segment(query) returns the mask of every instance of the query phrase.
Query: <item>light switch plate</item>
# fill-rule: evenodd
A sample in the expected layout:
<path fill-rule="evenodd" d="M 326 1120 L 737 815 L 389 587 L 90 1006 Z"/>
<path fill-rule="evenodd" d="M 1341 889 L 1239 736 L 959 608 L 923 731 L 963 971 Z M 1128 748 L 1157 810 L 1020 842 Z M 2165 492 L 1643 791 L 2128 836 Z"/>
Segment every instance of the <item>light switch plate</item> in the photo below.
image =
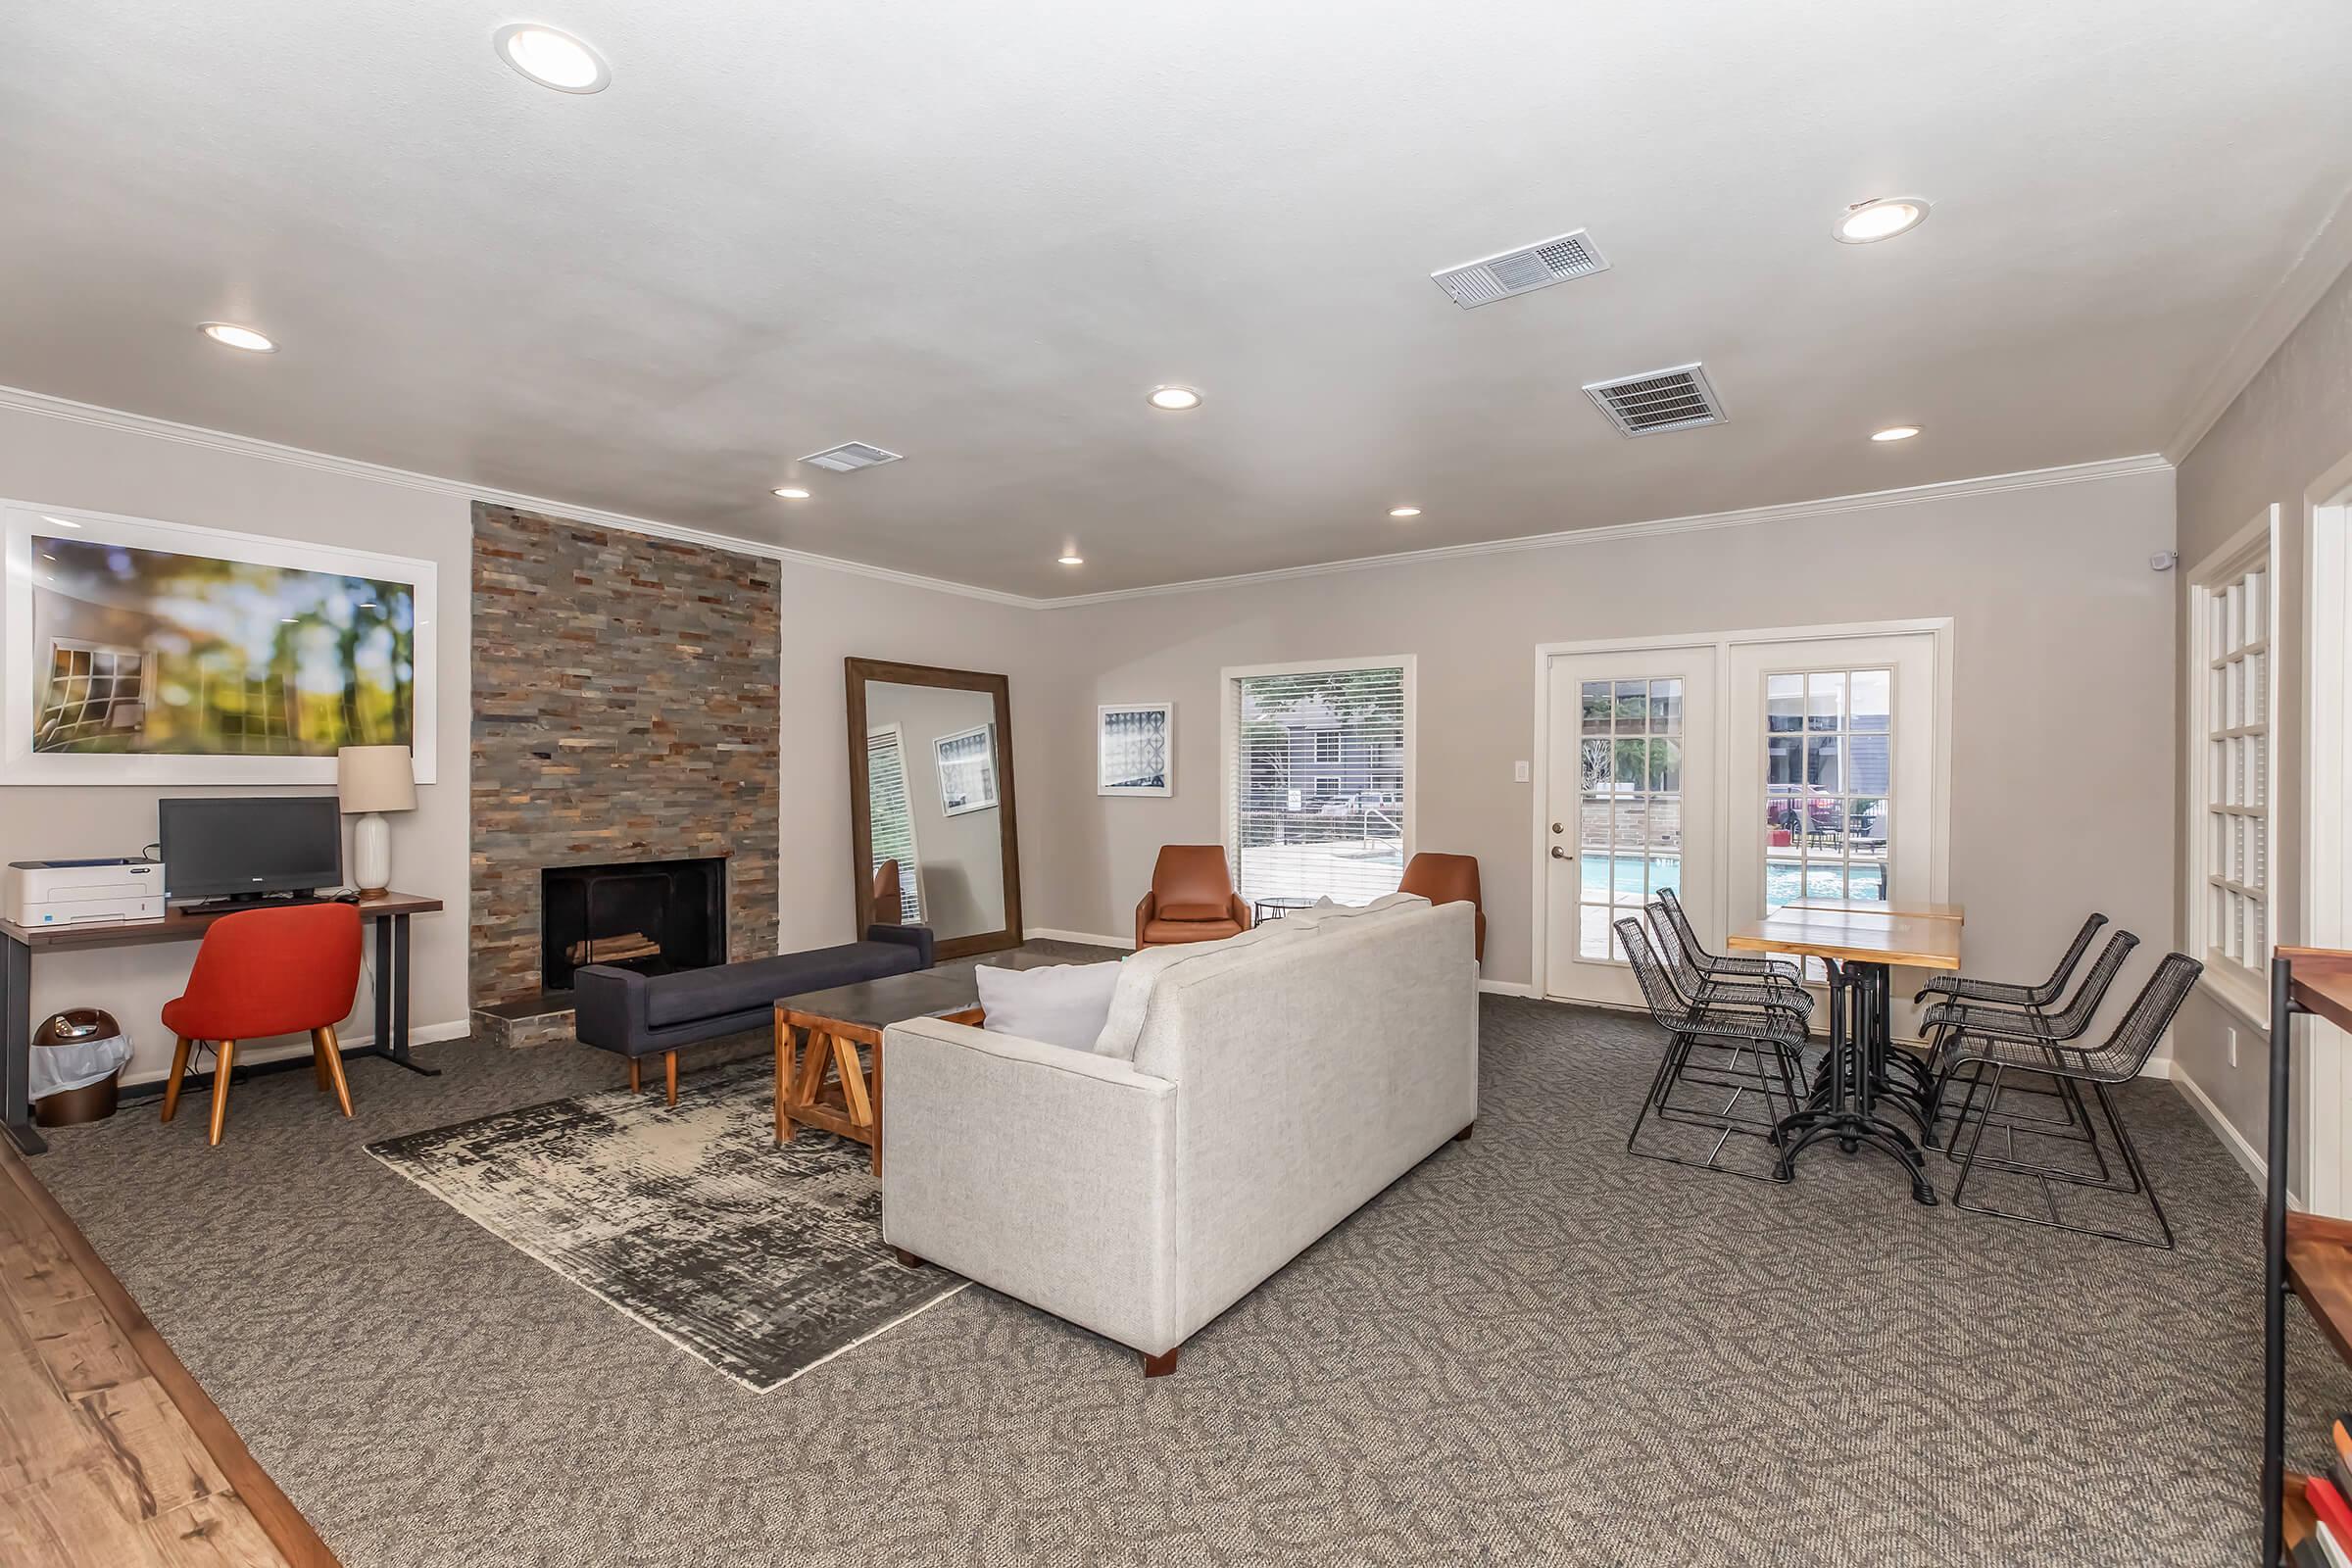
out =
<path fill-rule="evenodd" d="M 1514 762 L 1514 778 L 1516 782 L 1524 783 L 1531 781 L 1531 763 L 1526 760 L 1519 760 Z"/>

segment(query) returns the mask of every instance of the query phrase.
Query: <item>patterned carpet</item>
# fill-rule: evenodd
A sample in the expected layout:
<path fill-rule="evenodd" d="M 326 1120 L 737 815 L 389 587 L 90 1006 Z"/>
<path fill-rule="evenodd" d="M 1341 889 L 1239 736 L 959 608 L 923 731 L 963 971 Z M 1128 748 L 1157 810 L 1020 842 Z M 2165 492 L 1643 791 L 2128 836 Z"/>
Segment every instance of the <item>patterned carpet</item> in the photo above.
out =
<path fill-rule="evenodd" d="M 1620 1146 L 1661 1044 L 1646 1022 L 1489 997 L 1478 1136 L 1442 1152 L 1188 1344 L 1177 1375 L 1146 1383 L 1131 1352 L 976 1288 L 768 1395 L 748 1391 L 553 1275 L 361 1152 L 366 1142 L 614 1082 L 615 1062 L 581 1049 L 427 1048 L 448 1077 L 423 1081 L 377 1062 L 354 1068 L 355 1124 L 337 1118 L 300 1071 L 239 1090 L 225 1147 L 206 1150 L 201 1113 L 159 1128 L 150 1102 L 97 1128 L 64 1132 L 39 1170 L 349 1568 L 708 1568 L 744 1564 L 1457 1564 L 2213 1565 L 2253 1560 L 2259 1360 L 2257 1193 L 2169 1086 L 2142 1082 L 2122 1095 L 2182 1243 L 2161 1254 L 1913 1204 L 1890 1165 L 1820 1154 L 1783 1188 L 1628 1158 Z M 2295 1448 L 2313 1451 L 2325 1413 L 2352 1405 L 2352 1381 L 2296 1314 Z"/>

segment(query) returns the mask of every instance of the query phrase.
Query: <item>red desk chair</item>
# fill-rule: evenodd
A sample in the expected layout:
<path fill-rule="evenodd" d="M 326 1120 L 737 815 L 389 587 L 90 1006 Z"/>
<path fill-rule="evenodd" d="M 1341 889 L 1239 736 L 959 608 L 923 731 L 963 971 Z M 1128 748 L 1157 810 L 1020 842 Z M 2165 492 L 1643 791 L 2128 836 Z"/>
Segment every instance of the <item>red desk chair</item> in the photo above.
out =
<path fill-rule="evenodd" d="M 362 963 L 362 924 L 358 911 L 346 904 L 320 904 L 235 913 L 219 918 L 206 931 L 184 994 L 162 1008 L 162 1021 L 178 1036 L 161 1120 L 172 1121 L 194 1041 L 214 1041 L 217 1053 L 209 1143 L 220 1143 L 236 1042 L 304 1031 L 311 1035 L 318 1089 L 333 1088 L 346 1118 L 353 1114 L 334 1026 L 351 1011 Z"/>

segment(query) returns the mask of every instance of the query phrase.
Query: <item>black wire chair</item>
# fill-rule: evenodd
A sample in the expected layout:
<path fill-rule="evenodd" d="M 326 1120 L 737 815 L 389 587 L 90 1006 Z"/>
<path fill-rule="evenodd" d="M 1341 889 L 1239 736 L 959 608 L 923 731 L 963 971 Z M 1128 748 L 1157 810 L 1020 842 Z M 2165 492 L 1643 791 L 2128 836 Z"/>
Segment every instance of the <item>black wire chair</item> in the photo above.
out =
<path fill-rule="evenodd" d="M 2115 1180 L 2102 1157 L 2097 1177 L 2065 1168 L 2017 1163 L 2014 1158 L 2003 1167 L 2036 1177 L 2042 1192 L 2047 1216 L 1966 1201 L 1965 1194 L 1979 1163 L 1979 1151 L 1990 1118 L 1979 1117 L 1951 1199 L 1957 1208 L 2133 1245 L 2169 1250 L 2175 1246 L 2171 1228 L 2109 1089 L 2135 1078 L 2149 1059 L 2203 969 L 2201 961 L 2175 952 L 2164 958 L 2103 1046 L 2087 1048 L 2011 1037 L 1964 1034 L 1946 1073 L 1970 1066 L 1992 1071 L 1992 1098 L 1997 1101 L 2003 1076 L 2015 1070 L 2044 1076 L 2069 1086 L 2088 1086 L 2124 1164 L 2124 1179 Z M 2060 1214 L 2055 1191 L 2059 1185 L 2144 1197 L 2161 1239 L 2068 1223 Z"/>
<path fill-rule="evenodd" d="M 2023 1009 L 1983 1003 L 1946 1002 L 1930 1006 L 1921 1016 L 1920 1027 L 1930 1043 L 1929 1069 L 1933 1082 L 1928 1098 L 1928 1140 L 1933 1148 L 1954 1071 L 1954 1053 L 1970 1038 L 2009 1041 L 2033 1045 L 2061 1046 L 2078 1039 L 2088 1030 L 2113 982 L 2140 938 L 2128 930 L 2114 933 L 2065 1006 L 2056 1010 Z M 2016 1132 L 2037 1133 L 2089 1144 L 2104 1172 L 2104 1162 L 2079 1092 L 2063 1081 L 2047 1093 L 2059 1098 L 2062 1114 L 2057 1117 L 1997 1109 L 1997 1094 L 1978 1104 L 1985 1074 L 1981 1066 L 1970 1074 L 1947 1148 L 1947 1158 L 1957 1147 L 1960 1133 L 1972 1116 L 1997 1118 L 1994 1124 L 2010 1130 L 2012 1147 Z"/>
<path fill-rule="evenodd" d="M 1751 1009 L 1781 1006 L 1809 1018 L 1815 999 L 1795 979 L 1778 972 L 1750 976 L 1744 971 L 1719 969 L 1712 974 L 1702 966 L 1703 952 L 1683 936 L 1686 926 L 1669 890 L 1660 889 L 1658 898 L 1645 906 L 1658 957 L 1676 989 L 1689 1004 Z"/>
<path fill-rule="evenodd" d="M 1673 889 L 1659 888 L 1653 902 L 1663 907 L 1685 951 L 1701 973 L 1711 979 L 1784 982 L 1806 996 L 1809 1008 L 1810 993 L 1803 993 L 1803 974 L 1800 965 L 1792 961 L 1760 956 L 1736 956 L 1712 955 L 1700 944 Z"/>
<path fill-rule="evenodd" d="M 1753 1137 L 1777 1145 L 1779 1122 L 1797 1109 L 1805 1021 L 1800 1012 L 1769 1001 L 1760 1005 L 1737 1005 L 1721 1001 L 1701 1004 L 1679 994 L 1639 920 L 1630 915 L 1613 922 L 1617 938 L 1636 974 L 1651 1016 L 1669 1035 L 1666 1051 L 1627 1140 L 1627 1151 L 1640 1157 L 1729 1173 L 1753 1180 L 1786 1182 L 1776 1158 L 1754 1172 L 1724 1163 L 1722 1156 L 1733 1136 Z M 1702 1158 L 1641 1148 L 1643 1126 L 1653 1118 L 1715 1134 Z M 1761 1102 L 1761 1114 L 1751 1113 L 1743 1102 L 1752 1097 Z"/>
<path fill-rule="evenodd" d="M 2094 912 L 2086 918 L 2054 972 L 2042 983 L 2026 985 L 1981 980 L 1950 974 L 1937 974 L 1919 989 L 1913 1000 L 1916 1004 L 1933 995 L 1951 1001 L 1991 1004 L 2034 1010 L 2047 1007 L 2061 997 L 2098 930 L 2109 922 L 2104 913 Z"/>

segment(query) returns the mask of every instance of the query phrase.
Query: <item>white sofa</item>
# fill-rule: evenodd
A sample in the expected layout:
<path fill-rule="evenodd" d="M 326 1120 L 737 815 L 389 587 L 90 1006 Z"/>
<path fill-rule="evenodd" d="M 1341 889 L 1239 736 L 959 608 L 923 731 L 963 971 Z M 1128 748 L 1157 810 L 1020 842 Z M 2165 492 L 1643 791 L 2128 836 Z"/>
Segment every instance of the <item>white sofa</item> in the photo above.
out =
<path fill-rule="evenodd" d="M 1169 1370 L 1186 1339 L 1449 1139 L 1467 1136 L 1476 1112 L 1478 1003 L 1471 905 L 1412 906 L 1312 922 L 1295 916 L 1226 942 L 1156 951 L 1132 1061 L 930 1019 L 891 1026 L 885 1037 L 883 1234 L 903 1254 L 936 1263 L 1140 1350 L 1149 1376 Z"/>

